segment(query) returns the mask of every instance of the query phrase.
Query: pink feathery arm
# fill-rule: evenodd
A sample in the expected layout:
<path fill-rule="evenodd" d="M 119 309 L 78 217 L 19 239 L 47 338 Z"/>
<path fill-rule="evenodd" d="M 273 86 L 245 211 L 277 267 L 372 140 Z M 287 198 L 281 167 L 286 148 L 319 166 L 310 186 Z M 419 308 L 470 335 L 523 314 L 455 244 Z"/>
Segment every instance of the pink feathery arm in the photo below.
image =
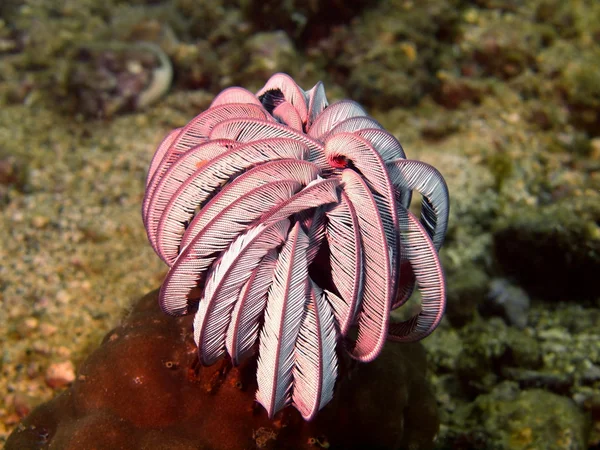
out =
<path fill-rule="evenodd" d="M 227 332 L 226 347 L 234 365 L 238 364 L 246 357 L 250 355 L 257 341 L 260 326 L 267 300 L 267 294 L 273 280 L 273 276 L 278 254 L 274 249 L 267 253 L 258 266 L 253 271 L 250 277 L 242 289 L 236 302 L 234 308 Z"/>
<path fill-rule="evenodd" d="M 273 117 L 277 119 L 277 120 L 293 129 L 297 130 L 302 132 L 303 128 L 302 120 L 296 109 L 288 101 L 284 101 L 275 108 L 272 113 Z"/>
<path fill-rule="evenodd" d="M 388 162 L 397 159 L 405 159 L 406 157 L 404 150 L 399 141 L 390 133 L 382 129 L 374 128 L 364 128 L 353 132 L 353 133 L 366 139 L 377 151 L 385 162 Z"/>
<path fill-rule="evenodd" d="M 224 121 L 216 126 L 212 131 L 210 137 L 212 139 L 229 139 L 241 142 L 249 142 L 261 139 L 279 137 L 284 138 L 293 139 L 306 145 L 310 150 L 309 160 L 317 164 L 321 170 L 329 171 L 330 167 L 325 160 L 323 153 L 323 147 L 320 142 L 299 131 L 278 123 L 270 121 L 257 119 Z"/>
<path fill-rule="evenodd" d="M 362 116 L 366 117 L 367 113 L 358 103 L 351 100 L 341 100 L 330 105 L 317 117 L 308 131 L 308 135 L 314 139 L 321 140 L 326 135 L 338 124 L 343 121 L 352 117 Z"/>
<path fill-rule="evenodd" d="M 153 191 L 147 190 L 144 202 L 147 208 L 147 212 L 145 225 L 150 242 L 155 250 L 159 254 L 157 241 L 158 227 L 162 214 L 169 203 L 172 197 L 182 184 L 188 179 L 201 167 L 211 160 L 233 148 L 234 141 L 226 140 L 215 140 L 205 142 L 189 150 L 185 153 L 169 167 L 165 174 L 155 186 Z"/>
<path fill-rule="evenodd" d="M 415 275 L 418 287 L 421 293 L 421 312 L 406 321 L 390 324 L 388 339 L 393 341 L 406 342 L 415 342 L 427 336 L 437 327 L 444 313 L 446 299 L 444 275 L 436 250 L 429 236 L 424 228 L 411 212 L 400 206 L 399 211 L 402 247 L 402 251 L 406 253 L 406 258 L 410 263 Z"/>
<path fill-rule="evenodd" d="M 149 185 L 164 156 L 172 144 L 175 139 L 181 131 L 181 128 L 177 128 L 169 133 L 162 141 L 155 152 L 151 161 L 146 180 L 146 189 L 143 201 L 142 202 L 142 219 L 145 227 L 147 222 L 148 202 L 151 196 Z M 153 240 L 148 236 L 151 242 Z M 152 245 L 154 247 L 153 242 Z"/>
<path fill-rule="evenodd" d="M 290 198 L 302 186 L 295 180 L 284 180 L 265 184 L 245 193 L 241 193 L 240 198 L 222 211 L 184 248 L 169 271 L 160 290 L 159 301 L 164 311 L 174 315 L 186 314 L 188 310 L 188 297 L 203 279 L 216 258 L 230 245 L 237 236 L 245 231 L 254 221 L 258 219 L 265 208 L 271 208 Z"/>
<path fill-rule="evenodd" d="M 281 73 L 277 73 L 270 78 L 265 85 L 256 95 L 267 110 L 272 113 L 275 108 L 284 100 L 293 106 L 297 112 L 300 118 L 302 123 L 306 123 L 308 115 L 307 102 L 307 97 L 305 93 L 288 74 Z"/>
<path fill-rule="evenodd" d="M 242 87 L 234 86 L 223 90 L 215 97 L 210 106 L 210 108 L 226 104 L 239 103 L 248 103 L 263 107 L 261 103 L 258 99 L 253 93 Z"/>
<path fill-rule="evenodd" d="M 370 117 L 356 116 L 344 120 L 340 122 L 332 129 L 321 136 L 320 140 L 325 141 L 333 135 L 341 133 L 349 133 L 358 134 L 361 130 L 377 128 L 383 131 L 383 127 L 374 119 Z"/>
<path fill-rule="evenodd" d="M 304 230 L 309 238 L 309 246 L 307 250 L 307 259 L 309 267 L 315 258 L 325 237 L 325 213 L 324 209 L 328 206 L 320 206 L 315 208 L 302 211 L 297 214 L 298 218 L 302 225 Z"/>
<path fill-rule="evenodd" d="M 261 221 L 269 222 L 281 220 L 281 219 L 300 212 L 306 209 L 317 207 L 338 201 L 338 197 L 337 188 L 340 183 L 338 179 L 324 179 L 319 177 L 310 183 L 303 189 L 288 200 L 276 208 L 272 208 L 261 216 Z"/>
<path fill-rule="evenodd" d="M 249 104 L 227 104 L 207 109 L 193 119 L 177 133 L 170 145 L 165 150 L 161 149 L 162 156 L 161 160 L 153 161 L 154 169 L 152 177 L 147 184 L 143 207 L 143 212 L 148 210 L 146 203 L 151 197 L 157 185 L 165 175 L 170 166 L 183 154 L 192 148 L 208 140 L 208 136 L 210 132 L 215 125 L 223 120 L 241 118 L 256 118 L 269 120 L 270 116 L 261 106 Z"/>
<path fill-rule="evenodd" d="M 449 211 L 449 198 L 446 184 L 440 173 L 433 167 L 423 162 L 403 159 L 399 159 L 386 163 L 390 178 L 396 189 L 396 194 L 399 209 L 401 205 L 407 210 L 413 188 L 422 194 L 421 223 L 432 241 L 437 252 L 442 246 L 446 233 Z M 392 306 L 392 310 L 402 306 L 412 295 L 415 285 L 415 278 L 411 265 L 404 257 L 400 260 L 401 272 L 395 300 Z"/>
<path fill-rule="evenodd" d="M 163 209 L 161 217 L 157 227 L 157 250 L 160 257 L 170 265 L 174 262 L 180 249 L 181 239 L 188 224 L 193 218 L 197 207 L 201 207 L 210 197 L 217 190 L 234 176 L 241 173 L 257 164 L 280 158 L 289 158 L 302 159 L 307 150 L 303 144 L 289 139 L 265 139 L 237 147 L 232 151 L 227 151 L 198 168 L 191 176 L 182 176 L 186 179 L 173 194 Z M 177 172 L 172 175 L 177 177 Z"/>
<path fill-rule="evenodd" d="M 364 265 L 362 245 L 359 228 L 359 221 L 357 213 L 346 192 L 342 191 L 340 195 L 340 202 L 326 212 L 327 217 L 326 234 L 330 252 L 331 277 L 339 295 L 328 294 L 341 335 L 345 335 L 354 321 L 358 310 L 360 306 L 363 286 L 363 269 Z"/>
<path fill-rule="evenodd" d="M 315 86 L 308 91 L 305 92 L 308 98 L 308 113 L 307 130 L 309 130 L 316 118 L 327 108 L 328 104 L 323 83 L 319 81 Z"/>
<path fill-rule="evenodd" d="M 399 244 L 397 236 L 398 226 L 396 207 L 395 189 L 388 175 L 387 168 L 381 156 L 366 139 L 351 133 L 341 133 L 328 137 L 325 143 L 325 155 L 332 165 L 339 163 L 342 167 L 355 167 L 360 173 L 373 194 L 382 221 L 391 259 L 390 263 L 391 273 L 392 290 L 396 289 L 399 269 L 397 265 L 399 252 Z"/>
<path fill-rule="evenodd" d="M 304 306 L 307 300 L 308 272 L 306 257 L 306 250 L 308 246 L 308 238 L 302 230 L 300 224 L 296 222 L 279 256 L 275 270 L 273 283 L 269 291 L 264 324 L 260 337 L 257 373 L 258 390 L 256 394 L 256 400 L 265 407 L 270 418 L 291 402 L 291 392 L 293 384 L 294 352 L 304 313 Z"/>
<path fill-rule="evenodd" d="M 354 171 L 346 168 L 341 175 L 345 191 L 356 212 L 358 219 L 363 255 L 364 270 L 362 304 L 358 317 L 358 336 L 355 344 L 349 351 L 352 357 L 363 362 L 369 362 L 376 358 L 382 350 L 387 335 L 392 296 L 392 271 L 390 265 L 389 249 L 381 216 L 376 202 L 370 190 L 363 179 Z"/>
<path fill-rule="evenodd" d="M 236 238 L 219 259 L 214 264 L 207 278 L 204 290 L 204 295 L 200 302 L 194 321 L 194 338 L 199 349 L 200 361 L 206 365 L 210 365 L 225 353 L 226 332 L 230 322 L 233 308 L 241 289 L 266 254 L 284 243 L 290 226 L 289 220 L 285 219 L 270 225 L 259 224 Z"/>
<path fill-rule="evenodd" d="M 168 133 L 163 139 L 157 148 L 152 158 L 146 179 L 146 188 L 151 180 L 158 166 L 164 155 L 182 129 L 183 128 L 176 128 Z"/>
<path fill-rule="evenodd" d="M 318 177 L 319 169 L 315 164 L 308 161 L 290 158 L 285 158 L 266 162 L 258 165 L 242 174 L 229 183 L 202 207 L 187 227 L 181 241 L 181 248 L 185 247 L 222 209 L 238 199 L 240 194 L 260 185 L 283 179 L 293 179 L 305 186 Z"/>
<path fill-rule="evenodd" d="M 316 416 L 317 412 L 332 399 L 337 375 L 337 356 L 336 352 L 337 340 L 334 318 L 329 304 L 324 295 L 323 291 L 311 280 L 309 298 L 305 308 L 304 318 L 301 325 L 295 349 L 294 381 L 292 398 L 294 406 L 298 409 L 305 420 L 310 421 Z"/>
<path fill-rule="evenodd" d="M 433 166 L 420 161 L 401 159 L 387 163 L 391 181 L 398 189 L 403 191 L 415 189 L 423 195 L 421 218 L 421 222 L 434 243 L 435 248 L 439 251 L 443 243 L 447 228 L 450 204 L 448 190 L 444 178 Z"/>

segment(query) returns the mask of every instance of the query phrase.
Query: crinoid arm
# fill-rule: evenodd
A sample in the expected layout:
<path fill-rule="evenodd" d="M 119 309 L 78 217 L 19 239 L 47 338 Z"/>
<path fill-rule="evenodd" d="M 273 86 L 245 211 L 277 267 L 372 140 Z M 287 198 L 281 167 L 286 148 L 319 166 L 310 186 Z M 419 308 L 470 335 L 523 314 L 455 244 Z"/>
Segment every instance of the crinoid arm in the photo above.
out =
<path fill-rule="evenodd" d="M 256 95 L 238 86 L 220 92 L 209 107 L 184 126 L 169 133 L 159 145 L 148 172 L 142 215 L 151 246 L 170 268 L 158 295 L 162 310 L 171 315 L 194 314 L 194 335 L 200 363 L 207 366 L 228 357 L 235 367 L 256 356 L 258 389 L 256 399 L 272 417 L 287 406 L 294 406 L 307 422 L 334 398 L 341 355 L 368 363 L 379 356 L 386 341 L 412 342 L 426 337 L 439 324 L 445 307 L 445 281 L 438 255 L 446 234 L 449 210 L 448 189 L 440 172 L 425 163 L 407 159 L 403 146 L 357 103 L 346 99 L 329 105 L 322 82 L 306 92 L 288 74 L 275 74 Z M 402 306 L 416 288 L 421 291 L 421 311 L 404 322 L 391 322 L 390 311 Z M 413 189 L 422 194 L 421 217 L 416 219 L 409 210 Z"/>

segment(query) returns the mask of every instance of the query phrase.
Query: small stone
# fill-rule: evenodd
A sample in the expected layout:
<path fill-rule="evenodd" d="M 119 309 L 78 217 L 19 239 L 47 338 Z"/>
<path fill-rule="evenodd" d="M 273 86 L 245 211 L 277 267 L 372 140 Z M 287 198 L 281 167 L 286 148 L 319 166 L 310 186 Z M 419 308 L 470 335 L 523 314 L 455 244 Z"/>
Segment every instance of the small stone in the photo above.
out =
<path fill-rule="evenodd" d="M 59 290 L 56 295 L 56 299 L 59 303 L 64 304 L 68 304 L 71 300 L 71 296 L 68 292 L 64 290 Z"/>
<path fill-rule="evenodd" d="M 47 323 L 42 323 L 39 328 L 40 330 L 41 335 L 45 337 L 49 337 L 56 333 L 58 329 L 58 327 L 54 325 Z"/>
<path fill-rule="evenodd" d="M 507 116 L 506 119 L 509 123 L 516 124 L 520 122 L 521 118 L 519 114 L 515 112 L 516 113 L 512 113 Z"/>
<path fill-rule="evenodd" d="M 27 317 L 17 324 L 16 328 L 18 332 L 21 336 L 26 337 L 31 335 L 32 331 L 36 329 L 39 323 L 38 319 L 31 317 Z"/>
<path fill-rule="evenodd" d="M 43 355 L 48 355 L 51 353 L 51 349 L 48 343 L 44 340 L 36 340 L 36 341 L 32 343 L 31 348 L 37 353 Z"/>
<path fill-rule="evenodd" d="M 59 346 L 59 347 L 55 349 L 55 354 L 61 357 L 70 357 L 71 353 L 71 350 L 68 348 L 64 346 Z"/>
<path fill-rule="evenodd" d="M 32 224 L 35 228 L 40 229 L 45 228 L 51 220 L 47 217 L 43 216 L 34 216 L 32 219 Z"/>
<path fill-rule="evenodd" d="M 31 363 L 27 365 L 27 376 L 32 379 L 36 377 L 40 372 L 40 370 L 39 363 L 35 362 L 31 362 Z"/>
<path fill-rule="evenodd" d="M 67 386 L 75 380 L 75 371 L 73 363 L 70 360 L 58 363 L 54 363 L 49 366 L 46 372 L 45 381 L 48 386 L 54 389 L 62 388 Z"/>
<path fill-rule="evenodd" d="M 34 402 L 33 398 L 29 396 L 22 393 L 17 393 L 14 397 L 12 402 L 15 413 L 21 418 L 27 416 L 34 407 Z"/>
<path fill-rule="evenodd" d="M 25 319 L 23 323 L 26 328 L 30 330 L 33 330 L 37 328 L 39 324 L 39 323 L 38 319 L 31 317 L 26 319 Z"/>

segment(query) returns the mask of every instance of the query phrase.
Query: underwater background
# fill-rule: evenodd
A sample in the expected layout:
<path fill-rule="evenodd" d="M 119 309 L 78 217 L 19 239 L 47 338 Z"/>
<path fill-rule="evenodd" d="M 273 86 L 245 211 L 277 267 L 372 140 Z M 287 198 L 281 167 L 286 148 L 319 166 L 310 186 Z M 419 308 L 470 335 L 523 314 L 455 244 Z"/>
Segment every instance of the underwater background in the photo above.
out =
<path fill-rule="evenodd" d="M 157 145 L 169 130 L 182 126 L 207 106 L 219 91 L 234 84 L 256 91 L 274 72 L 287 72 L 306 90 L 322 79 L 331 102 L 345 97 L 357 101 L 401 142 L 409 157 L 436 166 L 448 183 L 451 203 L 448 236 L 440 254 L 446 277 L 448 297 L 447 315 L 436 331 L 422 342 L 427 355 L 428 379 L 437 402 L 440 425 L 434 449 L 600 449 L 600 2 L 592 0 L 269 1 L 183 0 L 1 0 L 0 9 L 0 444 L 34 407 L 60 393 L 75 380 L 78 366 L 139 297 L 160 285 L 167 270 L 147 243 L 140 212 L 147 168 Z"/>

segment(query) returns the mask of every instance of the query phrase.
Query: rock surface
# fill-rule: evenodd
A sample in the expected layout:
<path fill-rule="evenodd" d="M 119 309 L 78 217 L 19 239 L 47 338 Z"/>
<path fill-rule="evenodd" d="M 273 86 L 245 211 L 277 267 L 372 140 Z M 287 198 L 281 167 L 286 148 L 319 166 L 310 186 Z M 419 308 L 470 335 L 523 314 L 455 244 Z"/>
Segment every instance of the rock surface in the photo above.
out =
<path fill-rule="evenodd" d="M 239 367 L 233 367 L 225 360 L 209 367 L 200 367 L 191 331 L 193 316 L 174 318 L 161 312 L 157 304 L 157 290 L 143 297 L 125 321 L 106 335 L 101 346 L 84 362 L 72 387 L 53 400 L 40 406 L 22 422 L 7 441 L 6 450 L 51 449 L 77 450 L 124 449 L 238 449 L 263 448 L 269 449 L 352 448 L 388 449 L 401 448 L 422 449 L 431 448 L 438 426 L 436 403 L 424 380 L 425 360 L 421 345 L 388 345 L 379 359 L 372 364 L 359 364 L 346 360 L 342 367 L 343 378 L 338 383 L 334 400 L 322 410 L 314 421 L 307 424 L 293 408 L 287 408 L 270 421 L 262 407 L 253 400 L 256 388 L 254 359 Z"/>

